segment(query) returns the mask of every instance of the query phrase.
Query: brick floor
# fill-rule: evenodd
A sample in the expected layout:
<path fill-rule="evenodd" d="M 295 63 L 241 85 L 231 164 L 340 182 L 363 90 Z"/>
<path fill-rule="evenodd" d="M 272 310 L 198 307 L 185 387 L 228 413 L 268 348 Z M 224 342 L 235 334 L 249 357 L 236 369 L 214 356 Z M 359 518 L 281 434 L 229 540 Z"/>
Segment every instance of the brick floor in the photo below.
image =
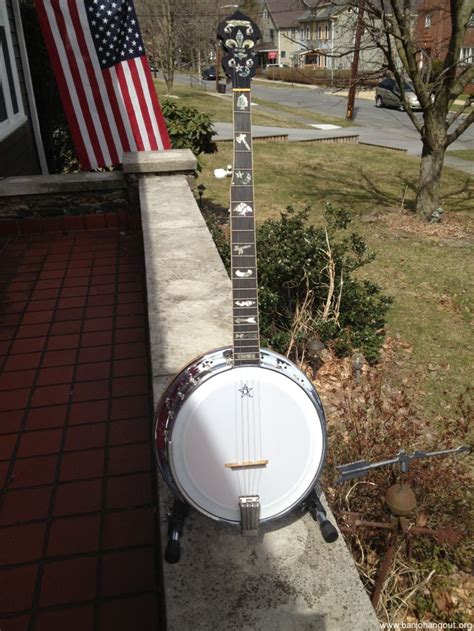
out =
<path fill-rule="evenodd" d="M 117 631 L 126 630 L 155 631 L 163 627 L 162 605 L 156 519 L 156 496 L 151 443 L 152 405 L 147 340 L 145 280 L 141 233 L 137 226 L 115 229 L 113 218 L 75 218 L 23 222 L 19 237 L 12 226 L 0 233 L 0 481 L 3 489 L 0 498 L 0 629 L 4 631 Z M 63 232 L 38 232 L 59 227 Z"/>

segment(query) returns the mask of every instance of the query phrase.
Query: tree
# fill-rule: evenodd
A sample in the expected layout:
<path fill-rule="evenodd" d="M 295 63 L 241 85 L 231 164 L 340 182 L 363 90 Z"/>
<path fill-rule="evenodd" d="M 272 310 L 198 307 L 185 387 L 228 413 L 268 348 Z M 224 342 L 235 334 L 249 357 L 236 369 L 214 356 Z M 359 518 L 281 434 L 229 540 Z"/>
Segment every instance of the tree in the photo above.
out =
<path fill-rule="evenodd" d="M 466 30 L 474 12 L 474 0 L 439 0 L 429 3 L 430 19 L 443 21 L 438 32 L 446 33 L 444 42 L 440 42 L 439 50 L 426 50 L 417 39 L 413 6 L 413 0 L 366 0 L 366 9 L 368 16 L 364 24 L 374 43 L 383 53 L 385 60 L 384 69 L 390 71 L 397 82 L 408 115 L 421 138 L 423 146 L 415 210 L 420 216 L 430 217 L 440 205 L 440 181 L 446 149 L 473 123 L 474 117 L 469 98 L 457 112 L 450 111 L 454 102 L 474 80 L 474 59 L 460 61 Z M 409 108 L 405 98 L 405 86 L 407 79 L 411 82 L 422 109 L 422 120 Z M 418 11 L 423 12 L 424 0 L 418 0 Z M 354 9 L 358 8 L 359 0 L 353 0 Z M 440 54 L 441 58 L 436 58 L 436 53 Z"/>

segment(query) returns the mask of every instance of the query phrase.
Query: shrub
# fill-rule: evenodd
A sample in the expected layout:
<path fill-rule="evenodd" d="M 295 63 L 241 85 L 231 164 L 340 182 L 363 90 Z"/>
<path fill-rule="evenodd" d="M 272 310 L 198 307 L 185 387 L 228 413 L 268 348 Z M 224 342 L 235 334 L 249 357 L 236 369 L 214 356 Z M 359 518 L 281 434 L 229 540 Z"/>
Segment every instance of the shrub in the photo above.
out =
<path fill-rule="evenodd" d="M 202 153 L 211 153 L 215 151 L 215 147 L 212 141 L 213 129 L 211 118 L 207 115 L 192 107 L 180 106 L 176 102 L 166 99 L 162 103 L 161 108 L 166 121 L 172 147 L 176 149 L 188 148 L 192 150 L 195 155 Z"/>
<path fill-rule="evenodd" d="M 318 228 L 308 224 L 308 209 L 296 211 L 290 207 L 281 216 L 279 220 L 267 220 L 257 229 L 260 323 L 262 344 L 291 357 L 297 361 L 303 360 L 307 343 L 316 337 L 333 346 L 337 353 L 344 355 L 356 348 L 363 352 L 368 361 L 376 361 L 384 336 L 385 316 L 391 301 L 373 282 L 354 279 L 352 273 L 373 259 L 374 255 L 367 250 L 366 244 L 360 236 L 347 231 L 351 221 L 351 213 L 328 205 L 325 213 L 326 227 Z M 217 225 L 213 221 L 210 228 L 222 258 L 228 269 L 230 265 L 229 244 L 221 235 L 216 239 Z"/>

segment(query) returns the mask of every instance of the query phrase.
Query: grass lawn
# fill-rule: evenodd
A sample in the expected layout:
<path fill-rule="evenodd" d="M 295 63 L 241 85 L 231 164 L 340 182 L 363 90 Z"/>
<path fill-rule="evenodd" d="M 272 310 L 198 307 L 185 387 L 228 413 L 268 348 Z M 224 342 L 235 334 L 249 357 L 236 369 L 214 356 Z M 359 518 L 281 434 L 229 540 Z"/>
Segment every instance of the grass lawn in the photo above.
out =
<path fill-rule="evenodd" d="M 175 84 L 173 90 L 173 96 L 178 97 L 178 103 L 188 107 L 195 107 L 210 116 L 214 122 L 232 122 L 231 88 L 229 83 L 226 95 L 220 95 L 215 92 L 215 83 L 210 81 L 205 84 L 206 90 L 189 85 Z M 322 115 L 302 109 L 296 109 L 279 105 L 269 101 L 253 98 L 252 100 L 255 105 L 252 111 L 252 120 L 255 125 L 261 125 L 298 128 L 302 126 L 301 122 L 295 122 L 284 115 L 288 113 L 299 116 L 315 123 L 326 123 L 349 127 L 352 123 L 340 118 Z M 166 99 L 166 86 L 163 82 L 155 81 L 160 100 Z M 259 111 L 259 106 L 272 109 L 271 112 Z"/>
<path fill-rule="evenodd" d="M 473 254 L 474 234 L 473 211 L 474 186 L 471 178 L 452 169 L 444 168 L 442 184 L 444 219 L 442 224 L 434 227 L 418 221 L 401 209 L 413 208 L 420 159 L 384 150 L 357 145 L 257 142 L 254 144 L 255 196 L 258 222 L 277 215 L 288 206 L 311 206 L 311 220 L 317 224 L 322 222 L 324 205 L 328 201 L 353 211 L 356 216 L 355 227 L 365 237 L 377 256 L 374 262 L 359 271 L 366 277 L 379 282 L 387 293 L 394 297 L 394 304 L 389 314 L 388 327 L 390 335 L 398 335 L 413 348 L 409 361 L 404 361 L 396 380 L 413 373 L 422 373 L 421 388 L 427 413 L 438 414 L 446 410 L 471 382 L 474 357 L 472 349 L 472 316 L 474 309 L 474 258 Z M 198 181 L 206 186 L 205 201 L 227 209 L 229 196 L 229 180 L 217 180 L 212 177 L 213 169 L 231 163 L 231 145 L 219 145 L 219 153 L 202 157 L 203 170 Z"/>
<path fill-rule="evenodd" d="M 448 150 L 447 155 L 451 155 L 457 157 L 467 160 L 474 161 L 474 150 L 466 149 L 462 149 L 460 150 L 455 150 L 449 151 Z"/>

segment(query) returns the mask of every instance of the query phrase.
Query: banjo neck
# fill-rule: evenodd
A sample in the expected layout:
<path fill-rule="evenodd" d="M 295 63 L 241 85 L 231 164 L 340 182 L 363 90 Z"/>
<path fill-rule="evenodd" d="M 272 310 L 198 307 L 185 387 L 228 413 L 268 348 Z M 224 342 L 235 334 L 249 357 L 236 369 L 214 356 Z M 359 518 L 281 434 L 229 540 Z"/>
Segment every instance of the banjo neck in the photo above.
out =
<path fill-rule="evenodd" d="M 256 71 L 257 54 L 255 48 L 260 32 L 258 26 L 238 10 L 218 26 L 218 34 L 223 50 L 223 65 L 227 75 L 231 78 L 233 89 L 233 168 L 230 197 L 231 272 L 233 309 L 233 366 L 252 365 L 259 366 L 261 361 L 258 316 L 258 302 L 253 167 L 252 156 L 251 101 L 250 82 Z"/>
<path fill-rule="evenodd" d="M 233 171 L 230 192 L 230 220 L 231 264 L 233 315 L 233 365 L 260 365 L 260 345 L 259 332 L 255 216 L 251 116 L 251 93 L 250 88 L 233 87 L 233 118 L 234 122 L 233 139 Z"/>

